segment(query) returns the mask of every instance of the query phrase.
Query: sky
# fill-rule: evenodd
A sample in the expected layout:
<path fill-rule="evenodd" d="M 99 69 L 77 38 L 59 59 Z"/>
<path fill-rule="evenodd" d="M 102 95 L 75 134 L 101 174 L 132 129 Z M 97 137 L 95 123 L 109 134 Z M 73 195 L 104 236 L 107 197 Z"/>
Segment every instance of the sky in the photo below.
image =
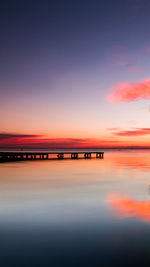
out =
<path fill-rule="evenodd" d="M 0 8 L 0 118 L 0 148 L 11 147 L 53 148 L 86 147 L 150 147 L 150 36 L 149 32 L 150 26 L 150 0 L 144 0 L 63 0 L 35 1 L 31 0 L 11 1 L 1 1 Z"/>

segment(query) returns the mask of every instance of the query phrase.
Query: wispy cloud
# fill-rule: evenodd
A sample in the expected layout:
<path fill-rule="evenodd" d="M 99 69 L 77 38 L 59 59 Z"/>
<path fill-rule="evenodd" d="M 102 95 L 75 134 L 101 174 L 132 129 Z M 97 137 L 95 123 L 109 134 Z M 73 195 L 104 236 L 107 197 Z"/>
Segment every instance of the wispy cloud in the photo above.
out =
<path fill-rule="evenodd" d="M 127 130 L 115 132 L 113 134 L 117 136 L 134 136 L 149 135 L 150 133 L 150 128 L 137 128 L 133 130 Z"/>
<path fill-rule="evenodd" d="M 121 129 L 117 127 L 114 127 L 110 128 L 106 128 L 106 130 L 110 131 L 114 131 L 119 130 Z"/>
<path fill-rule="evenodd" d="M 138 73 L 144 72 L 144 67 L 136 66 L 131 66 L 130 69 L 131 72 Z"/>
<path fill-rule="evenodd" d="M 112 66 L 117 67 L 122 67 L 127 68 L 129 72 L 137 73 L 141 73 L 144 72 L 144 67 L 137 66 L 131 63 L 123 62 L 117 62 L 113 64 L 112 65 Z"/>
<path fill-rule="evenodd" d="M 113 48 L 111 61 L 111 65 L 114 67 L 128 67 L 126 68 L 133 66 L 133 59 L 130 53 L 130 51 L 123 46 L 117 46 Z"/>
<path fill-rule="evenodd" d="M 140 82 L 133 83 L 131 82 L 124 82 L 113 85 L 113 91 L 110 95 L 109 93 L 108 98 L 107 96 L 108 101 L 116 103 L 123 102 L 128 102 L 135 101 L 139 99 L 150 99 L 150 78 Z"/>
<path fill-rule="evenodd" d="M 119 46 L 114 48 L 114 51 L 112 51 L 112 58 L 110 58 L 111 65 L 114 69 L 114 67 L 118 69 L 118 68 L 124 70 L 122 69 L 129 71 L 129 72 L 140 73 L 144 71 L 144 69 L 143 67 L 138 65 L 137 63 L 140 53 L 139 55 L 138 51 L 134 51 L 134 53 L 130 51 L 130 50 L 123 46 Z M 144 52 L 145 54 L 145 51 Z"/>
<path fill-rule="evenodd" d="M 19 134 L 5 133 L 0 133 L 0 141 L 3 140 L 14 139 L 18 139 L 18 138 L 22 139 L 26 138 L 24 139 L 33 138 L 37 138 L 42 137 L 42 135 L 38 135 L 28 134 Z"/>
<path fill-rule="evenodd" d="M 114 63 L 110 64 L 115 67 L 127 67 L 127 68 L 132 66 L 134 65 L 130 62 L 121 60 L 117 60 L 119 61 L 115 61 Z"/>

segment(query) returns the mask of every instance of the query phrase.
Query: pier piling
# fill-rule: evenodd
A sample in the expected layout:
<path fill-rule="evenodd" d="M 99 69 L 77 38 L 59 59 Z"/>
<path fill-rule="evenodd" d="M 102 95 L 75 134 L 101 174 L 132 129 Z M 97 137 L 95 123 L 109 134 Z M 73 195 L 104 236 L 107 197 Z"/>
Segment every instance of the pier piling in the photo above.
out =
<path fill-rule="evenodd" d="M 81 158 L 90 159 L 93 153 L 94 154 L 95 154 L 97 159 L 98 158 L 103 159 L 104 155 L 104 152 L 68 152 L 70 151 L 64 152 L 38 152 L 26 152 L 23 151 L 19 152 L 0 152 L 0 162 L 16 161 L 31 160 L 46 160 L 50 159 L 50 155 L 57 155 L 57 158 L 60 159 L 64 159 L 64 156 L 67 155 L 72 159 L 78 159 L 79 157 L 79 155 L 80 155 L 84 156 L 79 158 Z M 51 159 L 53 158 L 54 159 L 52 156 Z M 67 156 L 66 158 L 68 158 Z"/>

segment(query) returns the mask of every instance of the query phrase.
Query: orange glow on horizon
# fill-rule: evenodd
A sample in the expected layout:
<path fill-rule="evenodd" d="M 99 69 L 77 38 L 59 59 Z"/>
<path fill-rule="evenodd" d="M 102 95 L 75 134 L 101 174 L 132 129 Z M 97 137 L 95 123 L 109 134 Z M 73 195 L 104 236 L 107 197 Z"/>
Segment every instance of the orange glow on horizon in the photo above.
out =
<path fill-rule="evenodd" d="M 3 148 L 21 148 L 19 147 L 28 148 L 112 148 L 141 147 L 146 147 L 150 148 L 149 141 L 149 137 L 142 137 L 128 136 L 130 137 L 114 136 L 112 132 L 111 135 L 102 136 L 99 138 L 50 138 L 49 136 L 38 134 L 39 135 L 33 134 L 20 134 L 4 133 L 0 133 L 0 147 Z"/>
<path fill-rule="evenodd" d="M 23 140 L 17 139 L 9 141 L 0 141 L 0 148 L 21 148 L 19 147 L 28 148 L 90 148 L 131 148 L 150 148 L 150 145 L 147 143 L 142 144 L 137 142 L 133 144 L 132 142 L 118 142 L 106 140 L 98 141 L 93 141 L 93 142 L 87 139 L 86 141 L 82 141 L 82 139 L 74 142 L 75 141 L 71 138 L 62 138 L 64 139 L 58 138 L 57 140 L 55 139 L 34 140 Z"/>

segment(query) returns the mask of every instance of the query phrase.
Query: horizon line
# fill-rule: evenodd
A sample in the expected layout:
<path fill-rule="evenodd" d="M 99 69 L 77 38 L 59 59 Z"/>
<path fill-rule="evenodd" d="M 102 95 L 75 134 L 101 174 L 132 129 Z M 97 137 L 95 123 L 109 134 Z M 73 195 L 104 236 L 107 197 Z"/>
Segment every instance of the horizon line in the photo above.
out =
<path fill-rule="evenodd" d="M 42 150 L 40 149 L 46 150 L 50 149 L 52 150 L 56 150 L 61 149 L 59 150 L 67 149 L 65 150 L 76 149 L 74 150 L 79 149 L 150 149 L 150 146 L 121 146 L 107 147 L 109 146 L 105 147 L 46 147 L 48 148 L 44 147 L 25 147 L 19 146 L 21 147 L 16 146 L 18 147 L 12 146 L 9 146 L 5 147 L 0 147 L 0 150 L 11 149 L 24 150 L 28 149 L 35 150 L 39 149 Z"/>

